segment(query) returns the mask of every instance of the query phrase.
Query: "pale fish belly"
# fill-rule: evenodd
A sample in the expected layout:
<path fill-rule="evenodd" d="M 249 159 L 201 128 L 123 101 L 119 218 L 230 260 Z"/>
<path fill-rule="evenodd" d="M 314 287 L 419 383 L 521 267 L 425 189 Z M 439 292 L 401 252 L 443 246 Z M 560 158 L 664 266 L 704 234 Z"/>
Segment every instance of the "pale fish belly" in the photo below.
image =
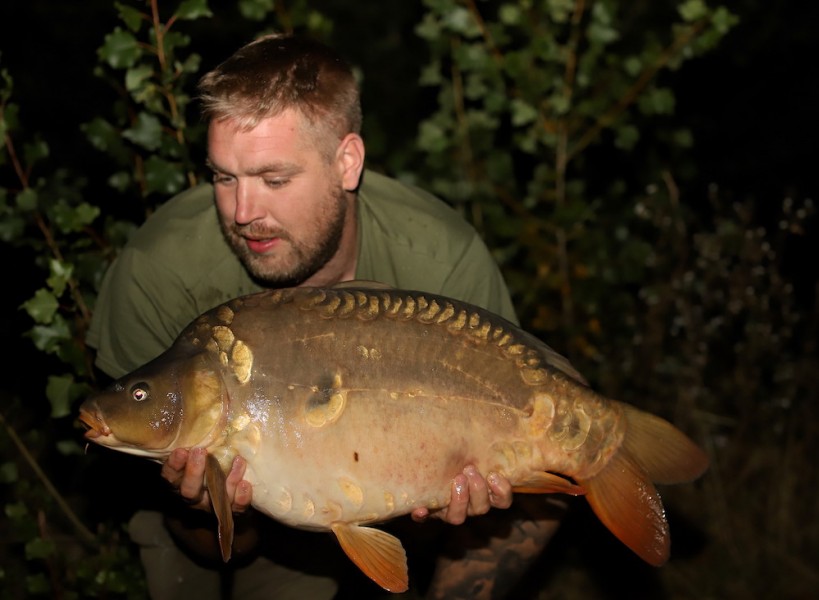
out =
<path fill-rule="evenodd" d="M 547 460 L 542 450 L 543 426 L 553 412 L 550 405 L 532 415 L 495 403 L 420 394 L 398 394 L 380 390 L 344 390 L 342 400 L 328 412 L 326 404 L 321 415 L 307 409 L 288 412 L 291 407 L 304 407 L 306 403 L 282 401 L 263 428 L 257 421 L 231 439 L 232 446 L 249 461 L 245 478 L 253 484 L 253 505 L 264 513 L 295 528 L 324 530 L 337 521 L 360 524 L 378 522 L 411 512 L 415 507 L 439 508 L 449 501 L 451 480 L 467 464 L 474 464 L 480 472 L 500 471 L 512 480 L 523 477 L 534 468 L 542 469 Z"/>

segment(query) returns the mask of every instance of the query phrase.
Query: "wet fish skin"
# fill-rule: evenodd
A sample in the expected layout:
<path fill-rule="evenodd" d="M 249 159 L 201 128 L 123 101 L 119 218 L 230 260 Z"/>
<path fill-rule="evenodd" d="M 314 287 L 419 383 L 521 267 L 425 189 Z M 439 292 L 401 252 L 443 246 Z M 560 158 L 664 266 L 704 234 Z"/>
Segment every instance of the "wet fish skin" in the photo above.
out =
<path fill-rule="evenodd" d="M 652 482 L 673 483 L 693 480 L 705 470 L 708 460 L 698 447 L 668 422 L 594 393 L 566 360 L 537 339 L 494 314 L 445 297 L 354 283 L 334 288 L 291 288 L 241 297 L 205 313 L 188 326 L 165 354 L 116 382 L 112 388 L 88 400 L 80 410 L 91 440 L 106 446 L 162 461 L 175 447 L 205 446 L 209 453 L 207 482 L 215 501 L 225 557 L 229 556 L 233 528 L 228 501 L 215 492 L 237 453 L 248 461 L 245 478 L 253 484 L 253 506 L 276 519 L 300 529 L 332 530 L 350 558 L 383 588 L 401 592 L 407 583 L 406 561 L 400 541 L 370 525 L 425 507 L 436 509 L 448 503 L 451 477 L 469 462 L 485 473 L 495 470 L 508 478 L 517 492 L 585 494 L 598 517 L 628 546 L 651 564 L 660 565 L 669 557 L 669 537 L 662 504 Z"/>

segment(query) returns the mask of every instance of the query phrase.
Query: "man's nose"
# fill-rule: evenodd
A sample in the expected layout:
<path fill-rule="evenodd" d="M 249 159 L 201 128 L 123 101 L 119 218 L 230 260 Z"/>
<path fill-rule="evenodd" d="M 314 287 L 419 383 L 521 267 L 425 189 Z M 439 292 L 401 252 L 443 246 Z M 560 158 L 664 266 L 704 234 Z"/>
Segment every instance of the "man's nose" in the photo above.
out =
<path fill-rule="evenodd" d="M 236 204 L 234 219 L 236 223 L 242 225 L 247 224 L 263 216 L 263 208 L 258 196 L 253 193 L 252 186 L 247 182 L 240 181 L 236 187 L 236 196 L 235 200 Z"/>

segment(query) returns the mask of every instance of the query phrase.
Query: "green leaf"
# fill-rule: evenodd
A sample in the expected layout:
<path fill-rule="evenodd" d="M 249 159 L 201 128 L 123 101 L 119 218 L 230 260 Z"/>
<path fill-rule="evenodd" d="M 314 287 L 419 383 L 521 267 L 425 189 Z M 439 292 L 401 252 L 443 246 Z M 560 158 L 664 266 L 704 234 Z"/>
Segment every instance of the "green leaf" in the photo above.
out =
<path fill-rule="evenodd" d="M 118 2 L 115 4 L 120 18 L 125 24 L 128 29 L 136 33 L 145 19 L 145 15 L 135 8 Z"/>
<path fill-rule="evenodd" d="M 71 339 L 71 332 L 64 318 L 57 312 L 49 325 L 35 325 L 27 334 L 32 340 L 38 350 L 51 354 L 59 352 L 60 344 Z"/>
<path fill-rule="evenodd" d="M 147 150 L 154 151 L 160 148 L 162 137 L 162 127 L 158 118 L 151 114 L 144 112 L 140 112 L 133 126 L 122 133 L 122 136 Z"/>
<path fill-rule="evenodd" d="M 8 461 L 0 465 L 0 483 L 7 484 L 13 483 L 18 480 L 19 474 L 16 463 Z"/>
<path fill-rule="evenodd" d="M 49 557 L 54 554 L 56 547 L 55 543 L 51 540 L 47 540 L 39 537 L 29 541 L 25 546 L 25 555 L 28 560 L 37 559 L 44 559 Z"/>
<path fill-rule="evenodd" d="M 112 174 L 107 181 L 108 185 L 117 191 L 124 192 L 130 187 L 132 180 L 131 175 L 127 172 L 123 171 L 119 171 Z"/>
<path fill-rule="evenodd" d="M 49 262 L 50 268 L 50 275 L 46 281 L 50 288 L 54 291 L 54 295 L 58 298 L 63 294 L 65 288 L 73 273 L 73 265 L 64 263 L 56 259 L 51 258 Z"/>
<path fill-rule="evenodd" d="M 72 439 L 61 440 L 56 443 L 56 448 L 59 453 L 64 456 L 84 456 L 84 447 L 77 443 L 77 441 Z"/>
<path fill-rule="evenodd" d="M 84 202 L 75 207 L 70 206 L 64 201 L 59 201 L 53 208 L 51 215 L 54 222 L 62 233 L 75 233 L 83 231 L 85 227 L 91 224 L 100 214 L 100 208 Z"/>
<path fill-rule="evenodd" d="M 127 70 L 125 76 L 125 87 L 130 93 L 140 89 L 149 81 L 153 74 L 153 68 L 148 65 L 137 65 Z"/>
<path fill-rule="evenodd" d="M 500 6 L 498 13 L 498 17 L 501 23 L 508 25 L 516 25 L 521 22 L 522 12 L 520 8 L 517 4 L 506 3 Z"/>
<path fill-rule="evenodd" d="M 652 88 L 643 94 L 638 101 L 638 105 L 643 114 L 649 115 L 658 114 L 673 114 L 675 105 L 675 97 L 673 91 L 668 88 Z"/>
<path fill-rule="evenodd" d="M 619 39 L 620 35 L 618 31 L 613 28 L 603 24 L 595 22 L 589 24 L 587 31 L 587 34 L 590 41 L 602 45 L 609 44 Z"/>
<path fill-rule="evenodd" d="M 30 167 L 40 160 L 49 156 L 49 146 L 43 141 L 35 141 L 35 142 L 24 144 L 24 155 L 27 167 Z"/>
<path fill-rule="evenodd" d="M 37 573 L 39 574 L 31 575 L 26 577 L 26 588 L 29 594 L 34 595 L 45 595 L 52 591 L 50 584 L 44 573 Z"/>
<path fill-rule="evenodd" d="M 22 211 L 28 212 L 36 210 L 38 207 L 38 194 L 33 188 L 25 188 L 16 196 L 16 206 Z"/>
<path fill-rule="evenodd" d="M 624 125 L 616 129 L 615 146 L 626 151 L 632 149 L 640 138 L 639 130 L 634 125 Z"/>
<path fill-rule="evenodd" d="M 528 103 L 519 99 L 514 99 L 510 102 L 511 118 L 512 124 L 516 126 L 521 126 L 529 124 L 536 120 L 538 116 L 538 111 Z"/>
<path fill-rule="evenodd" d="M 13 215 L 4 215 L 2 219 L 0 219 L 0 241 L 7 243 L 10 243 L 20 239 L 25 229 L 25 220 L 19 216 Z"/>
<path fill-rule="evenodd" d="M 184 0 L 180 5 L 175 14 L 178 19 L 183 20 L 193 20 L 204 17 L 210 17 L 214 15 L 209 8 L 207 0 Z"/>
<path fill-rule="evenodd" d="M 51 414 L 51 418 L 60 418 L 70 414 L 72 401 L 76 398 L 76 389 L 73 376 L 69 375 L 53 376 L 48 376 L 48 381 L 46 387 L 46 395 L 52 407 Z"/>
<path fill-rule="evenodd" d="M 418 143 L 419 148 L 432 154 L 439 153 L 449 146 L 449 140 L 445 131 L 437 124 L 428 120 L 421 123 L 419 130 Z"/>
<path fill-rule="evenodd" d="M 17 520 L 21 519 L 25 517 L 29 514 L 28 508 L 25 503 L 21 502 L 17 502 L 15 503 L 10 503 L 5 505 L 4 510 L 7 517 L 11 520 Z"/>
<path fill-rule="evenodd" d="M 166 160 L 158 156 L 154 155 L 145 160 L 145 171 L 147 192 L 157 192 L 161 194 L 171 195 L 180 191 L 184 188 L 186 181 L 185 176 L 180 165 Z"/>
<path fill-rule="evenodd" d="M 466 38 L 475 38 L 480 37 L 481 33 L 480 27 L 470 12 L 466 8 L 458 6 L 446 14 L 442 20 L 443 24 L 452 31 L 461 35 Z"/>
<path fill-rule="evenodd" d="M 238 6 L 240 14 L 245 18 L 252 21 L 263 21 L 267 15 L 269 13 L 274 10 L 274 0 L 240 0 Z"/>
<path fill-rule="evenodd" d="M 134 35 L 117 27 L 113 32 L 105 36 L 103 45 L 98 51 L 100 58 L 115 69 L 127 68 L 133 66 L 142 55 L 143 51 Z"/>
<path fill-rule="evenodd" d="M 552 20 L 557 23 L 565 23 L 568 19 L 573 10 L 574 4 L 573 0 L 547 0 L 546 5 Z"/>
<path fill-rule="evenodd" d="M 678 11 L 685 22 L 692 22 L 705 17 L 708 13 L 708 8 L 703 0 L 687 0 L 678 6 Z"/>
<path fill-rule="evenodd" d="M 35 322 L 42 324 L 47 324 L 52 322 L 59 306 L 57 299 L 51 290 L 44 288 L 40 288 L 35 292 L 34 296 L 20 306 L 33 318 Z"/>

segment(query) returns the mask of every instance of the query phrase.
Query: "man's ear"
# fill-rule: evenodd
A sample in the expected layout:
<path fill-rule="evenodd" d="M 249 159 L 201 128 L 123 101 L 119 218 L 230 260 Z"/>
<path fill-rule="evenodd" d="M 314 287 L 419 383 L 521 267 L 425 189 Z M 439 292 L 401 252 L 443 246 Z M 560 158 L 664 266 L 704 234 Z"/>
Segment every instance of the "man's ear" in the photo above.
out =
<path fill-rule="evenodd" d="M 362 172 L 364 168 L 365 150 L 364 143 L 361 137 L 355 133 L 350 133 L 342 139 L 337 149 L 336 156 L 336 164 L 340 174 L 343 188 L 347 191 L 353 191 L 358 188 Z"/>

